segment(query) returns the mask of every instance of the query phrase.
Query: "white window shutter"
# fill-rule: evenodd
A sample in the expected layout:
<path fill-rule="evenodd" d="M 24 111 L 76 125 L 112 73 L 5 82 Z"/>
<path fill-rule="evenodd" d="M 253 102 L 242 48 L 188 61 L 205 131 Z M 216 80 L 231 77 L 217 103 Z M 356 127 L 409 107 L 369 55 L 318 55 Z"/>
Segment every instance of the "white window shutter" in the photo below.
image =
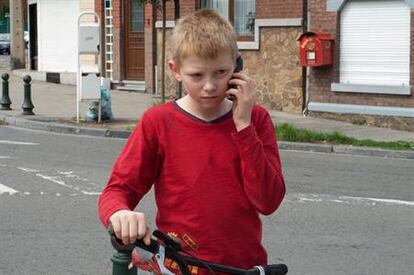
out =
<path fill-rule="evenodd" d="M 410 7 L 402 0 L 388 0 L 376 1 L 362 0 L 358 1 L 348 0 L 341 12 L 340 47 L 340 83 L 375 85 L 400 86 L 409 86 L 410 48 Z"/>

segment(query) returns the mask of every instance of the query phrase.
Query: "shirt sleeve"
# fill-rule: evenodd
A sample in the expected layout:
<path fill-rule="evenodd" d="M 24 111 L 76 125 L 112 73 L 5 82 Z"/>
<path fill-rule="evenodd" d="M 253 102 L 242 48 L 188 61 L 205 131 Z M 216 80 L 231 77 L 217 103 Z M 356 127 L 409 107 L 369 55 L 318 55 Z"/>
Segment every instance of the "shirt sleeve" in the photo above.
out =
<path fill-rule="evenodd" d="M 278 208 L 284 197 L 286 191 L 279 153 L 276 139 L 276 135 L 272 120 L 266 111 L 266 115 L 257 123 L 252 124 L 240 131 L 233 133 L 233 139 L 237 145 L 241 161 L 241 165 L 244 191 L 250 202 L 256 210 L 262 214 L 267 215 L 271 214 Z"/>
<path fill-rule="evenodd" d="M 159 160 L 157 152 L 158 148 L 158 141 L 154 125 L 150 121 L 147 116 L 144 115 L 131 134 L 119 157 L 114 164 L 107 184 L 98 200 L 98 206 L 99 218 L 106 228 L 109 224 L 109 219 L 114 212 L 124 209 L 133 210 L 144 195 L 149 191 L 157 176 L 159 168 Z"/>

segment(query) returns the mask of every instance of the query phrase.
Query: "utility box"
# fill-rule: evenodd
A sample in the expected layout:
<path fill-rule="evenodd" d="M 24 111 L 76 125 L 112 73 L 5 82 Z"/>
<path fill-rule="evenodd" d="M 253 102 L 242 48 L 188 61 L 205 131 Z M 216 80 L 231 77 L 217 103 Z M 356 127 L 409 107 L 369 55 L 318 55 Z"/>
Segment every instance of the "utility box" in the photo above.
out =
<path fill-rule="evenodd" d="M 300 43 L 300 61 L 302 66 L 314 67 L 323 66 L 331 66 L 333 63 L 333 50 L 334 40 L 329 33 L 322 33 L 306 32 L 301 35 L 298 39 Z"/>
<path fill-rule="evenodd" d="M 83 73 L 81 79 L 80 87 L 81 95 L 81 99 L 84 100 L 93 100 L 100 99 L 101 78 L 99 74 L 91 73 Z"/>
<path fill-rule="evenodd" d="M 99 42 L 100 36 L 100 26 L 96 23 L 81 23 L 78 28 L 79 36 L 78 34 L 79 43 L 78 47 L 79 47 L 78 51 L 82 54 L 92 54 L 99 53 L 100 49 L 99 50 L 100 40 Z"/>

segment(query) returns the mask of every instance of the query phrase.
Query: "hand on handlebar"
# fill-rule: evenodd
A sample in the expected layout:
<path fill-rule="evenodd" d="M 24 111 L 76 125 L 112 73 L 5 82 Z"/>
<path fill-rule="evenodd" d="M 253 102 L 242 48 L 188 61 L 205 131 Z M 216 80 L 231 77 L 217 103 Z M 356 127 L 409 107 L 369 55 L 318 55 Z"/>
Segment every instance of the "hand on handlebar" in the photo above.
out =
<path fill-rule="evenodd" d="M 136 241 L 134 245 L 128 247 L 132 250 L 131 257 L 132 259 L 128 267 L 129 268 L 135 266 L 143 270 L 152 272 L 156 275 L 174 275 L 165 265 L 165 259 L 169 259 L 177 263 L 182 275 L 192 275 L 187 266 L 196 266 L 200 268 L 209 270 L 212 274 L 215 271 L 231 274 L 244 275 L 285 275 L 288 271 L 287 266 L 283 264 L 260 266 L 256 266 L 250 269 L 243 269 L 235 267 L 218 264 L 202 260 L 195 257 L 183 249 L 179 242 L 178 242 L 159 230 L 155 230 L 153 233 L 156 239 L 150 239 L 150 244 L 143 243 L 143 240 L 139 241 Z M 117 240 L 114 235 L 115 233 L 111 224 L 109 230 L 112 245 L 117 249 L 125 249 L 122 245 L 120 247 L 120 240 Z"/>
<path fill-rule="evenodd" d="M 144 213 L 124 209 L 116 212 L 110 217 L 110 223 L 112 224 L 113 230 L 117 238 L 121 239 L 124 244 L 127 245 L 135 243 L 136 240 L 142 239 L 146 245 L 150 245 L 151 241 L 151 233 L 147 225 L 146 219 Z"/>

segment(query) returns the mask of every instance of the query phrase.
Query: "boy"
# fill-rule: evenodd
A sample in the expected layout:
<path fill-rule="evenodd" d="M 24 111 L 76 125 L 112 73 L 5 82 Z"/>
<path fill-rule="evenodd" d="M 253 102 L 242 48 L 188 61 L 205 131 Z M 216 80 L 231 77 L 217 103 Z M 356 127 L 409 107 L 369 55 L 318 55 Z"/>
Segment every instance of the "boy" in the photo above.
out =
<path fill-rule="evenodd" d="M 100 219 L 106 227 L 111 222 L 117 235 L 126 245 L 142 238 L 148 244 L 151 236 L 143 213 L 133 211 L 140 200 L 154 184 L 157 209 L 156 225 L 161 230 L 181 240 L 184 248 L 197 257 L 208 261 L 246 268 L 267 263 L 267 254 L 261 243 L 262 227 L 259 214 L 269 215 L 277 209 L 286 193 L 273 123 L 266 110 L 255 104 L 254 82 L 244 73 L 233 73 L 238 52 L 235 32 L 230 23 L 211 10 L 200 10 L 181 19 L 173 32 L 172 41 L 173 58 L 167 64 L 175 78 L 182 83 L 187 95 L 178 100 L 150 108 L 145 113 L 130 137 L 114 166 L 108 182 L 99 200 L 99 211 Z M 226 98 L 233 94 L 233 102 Z M 236 88 L 227 88 L 232 83 Z"/>

